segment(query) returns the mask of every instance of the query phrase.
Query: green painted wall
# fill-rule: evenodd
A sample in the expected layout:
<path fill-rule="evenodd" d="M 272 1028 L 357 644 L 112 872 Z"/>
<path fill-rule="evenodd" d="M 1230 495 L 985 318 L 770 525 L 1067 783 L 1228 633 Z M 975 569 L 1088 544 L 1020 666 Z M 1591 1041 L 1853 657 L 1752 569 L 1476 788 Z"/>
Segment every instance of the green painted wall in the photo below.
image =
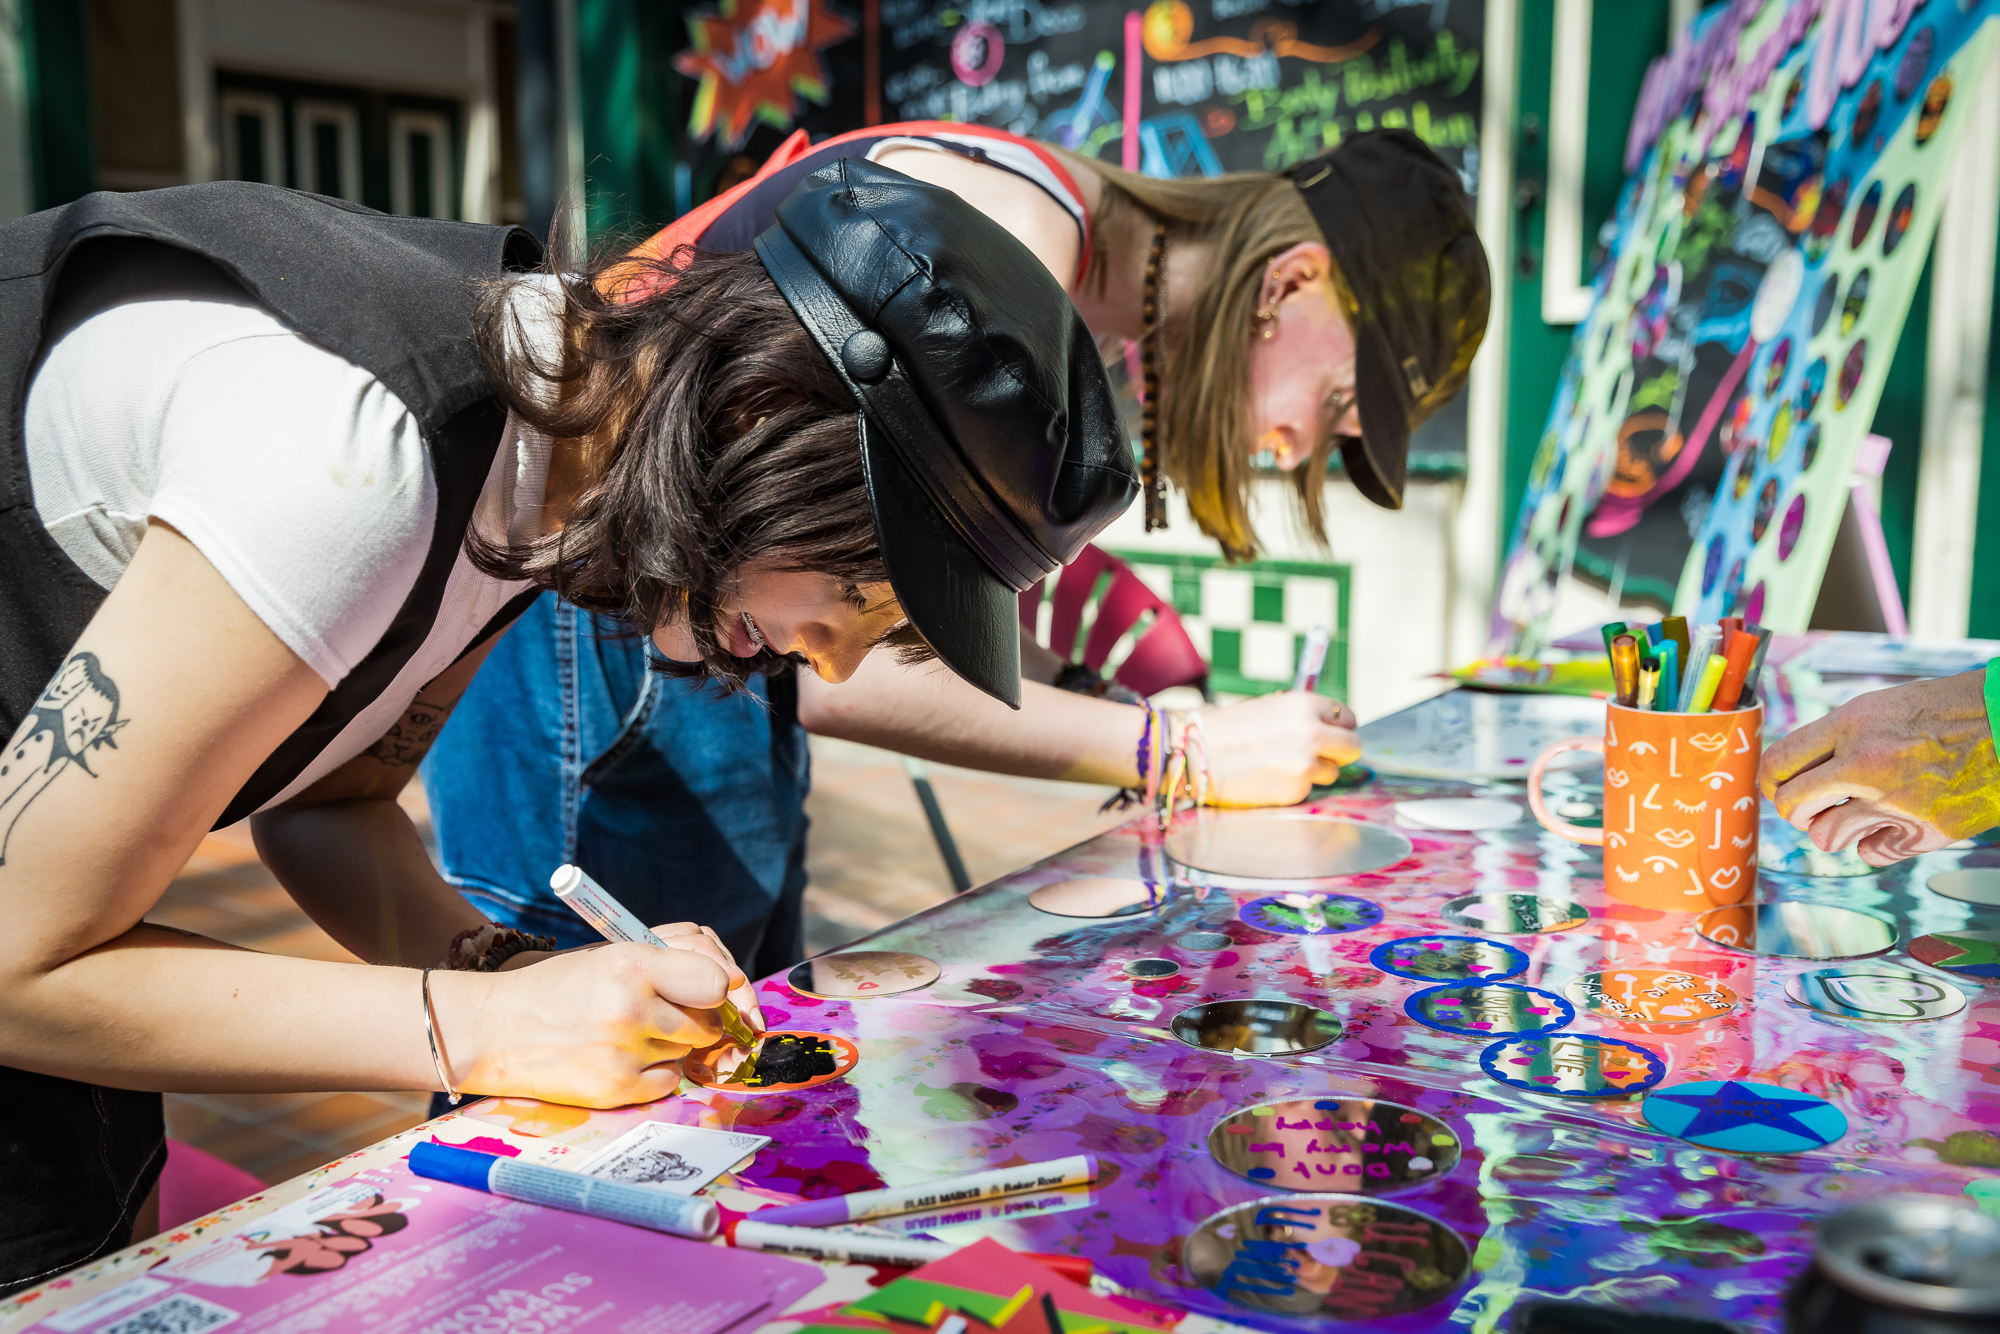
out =
<path fill-rule="evenodd" d="M 34 208 L 44 209 L 71 201 L 95 189 L 94 153 L 87 13 L 78 0 L 25 0 L 20 8 L 25 100 L 27 105 Z"/>
<path fill-rule="evenodd" d="M 1891 439 L 1892 448 L 1882 481 L 1881 516 L 1884 535 L 1904 601 L 1908 605 L 1917 488 L 1924 417 L 1925 382 L 1927 371 L 1927 336 L 1933 260 L 1927 257 L 1882 393 L 1871 429 Z"/>
<path fill-rule="evenodd" d="M 687 32 L 680 5 L 658 0 L 576 0 L 576 15 L 585 159 L 587 228 L 592 238 L 650 233 L 675 217 L 673 190 L 674 149 L 680 138 L 679 75 L 672 66 L 673 55 L 687 46 Z"/>
<path fill-rule="evenodd" d="M 1520 6 L 1518 83 L 1514 138 L 1517 210 L 1512 255 L 1493 257 L 1497 281 L 1511 280 L 1502 535 L 1502 554 L 1511 539 L 1529 471 L 1570 345 L 1575 326 L 1546 324 L 1541 317 L 1554 7 L 1548 0 L 1529 0 Z M 1670 0 L 1594 0 L 1584 186 L 1585 280 L 1594 269 L 1597 231 L 1612 214 L 1625 178 L 1625 140 L 1647 64 L 1668 48 Z"/>

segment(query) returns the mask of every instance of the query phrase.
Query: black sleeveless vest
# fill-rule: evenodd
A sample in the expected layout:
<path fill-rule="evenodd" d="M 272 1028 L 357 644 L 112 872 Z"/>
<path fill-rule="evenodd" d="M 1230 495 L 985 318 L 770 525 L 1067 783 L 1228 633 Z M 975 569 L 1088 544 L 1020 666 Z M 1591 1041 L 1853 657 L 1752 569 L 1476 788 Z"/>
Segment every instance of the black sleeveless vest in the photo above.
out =
<path fill-rule="evenodd" d="M 437 488 L 436 524 L 426 560 L 411 592 L 377 645 L 252 776 L 218 823 L 239 820 L 283 790 L 357 714 L 384 691 L 428 635 L 505 425 L 505 414 L 484 374 L 473 338 L 476 281 L 535 265 L 539 246 L 520 229 L 386 216 L 338 200 L 249 183 L 225 182 L 130 194 L 101 193 L 0 227 L 0 677 L 0 738 L 12 735 L 107 594 L 72 562 L 42 525 L 34 507 L 23 432 L 25 401 L 53 304 L 66 276 L 86 277 L 95 264 L 157 254 L 163 264 L 206 261 L 297 332 L 375 375 L 413 413 L 429 455 Z M 0 1291 L 45 1278 L 123 1246 L 165 1159 L 160 1094 L 114 1089 L 0 1066 Z M 526 596 L 507 609 L 496 626 L 526 605 Z"/>
<path fill-rule="evenodd" d="M 24 405 L 52 300 L 69 264 L 88 266 L 102 241 L 170 246 L 208 260 L 299 334 L 374 374 L 412 412 L 429 454 L 437 486 L 436 523 L 427 559 L 405 603 L 375 647 L 245 784 L 217 826 L 243 818 L 284 789 L 352 719 L 389 685 L 428 635 L 499 440 L 506 413 L 488 385 L 472 335 L 477 280 L 533 267 L 540 247 L 521 229 L 387 216 L 343 201 L 250 183 L 223 182 L 130 194 L 101 193 L 0 227 L 0 565 L 0 736 L 10 735 L 62 662 L 107 593 L 73 564 L 43 527 L 34 508 L 23 436 Z"/>

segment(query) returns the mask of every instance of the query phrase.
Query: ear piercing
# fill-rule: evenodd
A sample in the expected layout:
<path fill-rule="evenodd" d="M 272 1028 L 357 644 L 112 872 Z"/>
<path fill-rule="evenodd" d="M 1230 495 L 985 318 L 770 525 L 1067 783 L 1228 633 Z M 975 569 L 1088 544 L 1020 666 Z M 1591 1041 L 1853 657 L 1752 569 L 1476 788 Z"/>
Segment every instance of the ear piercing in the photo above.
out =
<path fill-rule="evenodd" d="M 751 615 L 746 611 L 741 611 L 739 615 L 748 634 L 755 647 L 761 650 L 768 649 L 768 644 Z"/>

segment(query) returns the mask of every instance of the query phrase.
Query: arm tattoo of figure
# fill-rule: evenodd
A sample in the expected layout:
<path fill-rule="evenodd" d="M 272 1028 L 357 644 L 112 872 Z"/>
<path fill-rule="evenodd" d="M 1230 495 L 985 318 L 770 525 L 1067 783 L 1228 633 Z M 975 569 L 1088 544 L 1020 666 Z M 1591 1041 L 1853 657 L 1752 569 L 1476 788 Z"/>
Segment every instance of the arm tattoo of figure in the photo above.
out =
<path fill-rule="evenodd" d="M 21 816 L 42 792 L 71 765 L 96 778 L 88 763 L 90 752 L 102 747 L 117 748 L 113 737 L 128 721 L 120 716 L 118 689 L 91 652 L 73 653 L 27 713 L 0 757 L 0 865 L 5 865 L 8 844 Z"/>
<path fill-rule="evenodd" d="M 391 767 L 414 767 L 422 760 L 437 738 L 455 706 L 455 702 L 440 704 L 428 702 L 420 696 L 411 703 L 403 717 L 365 753 L 383 765 Z"/>

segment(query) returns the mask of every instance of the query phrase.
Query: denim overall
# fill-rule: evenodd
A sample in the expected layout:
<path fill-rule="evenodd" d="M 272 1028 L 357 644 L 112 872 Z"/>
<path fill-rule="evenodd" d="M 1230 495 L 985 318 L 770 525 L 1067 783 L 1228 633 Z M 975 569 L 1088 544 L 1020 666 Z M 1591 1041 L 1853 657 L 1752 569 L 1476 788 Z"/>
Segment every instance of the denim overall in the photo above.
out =
<path fill-rule="evenodd" d="M 648 925 L 685 920 L 713 927 L 752 979 L 801 960 L 808 751 L 797 718 L 797 687 L 789 673 L 758 680 L 750 692 L 726 696 L 712 685 L 669 678 L 648 668 L 652 647 L 643 639 L 617 637 L 611 624 L 544 593 L 496 643 L 421 769 L 446 878 L 496 922 L 555 936 L 564 947 L 595 942 L 597 934 L 556 899 L 547 885 L 557 865 L 575 862 Z"/>

